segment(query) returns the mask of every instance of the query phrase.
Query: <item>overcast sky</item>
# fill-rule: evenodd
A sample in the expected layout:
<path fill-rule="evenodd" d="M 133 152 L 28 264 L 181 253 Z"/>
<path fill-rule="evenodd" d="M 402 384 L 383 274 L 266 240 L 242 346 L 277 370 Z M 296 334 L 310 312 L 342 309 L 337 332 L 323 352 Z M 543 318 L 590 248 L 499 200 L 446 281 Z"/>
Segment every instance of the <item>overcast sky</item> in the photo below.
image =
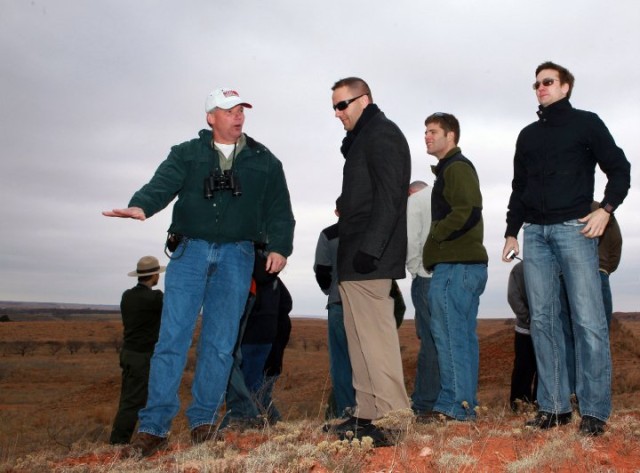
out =
<path fill-rule="evenodd" d="M 510 265 L 500 262 L 516 134 L 536 117 L 537 102 L 531 86 L 536 65 L 549 59 L 566 66 L 577 76 L 572 105 L 598 113 L 632 164 L 632 190 L 617 213 L 624 239 L 622 263 L 611 279 L 615 311 L 638 311 L 640 260 L 638 169 L 640 117 L 640 67 L 638 63 L 640 5 L 636 0 L 438 1 L 419 0 L 373 1 L 325 0 L 321 2 L 273 0 L 97 1 L 3 0 L 0 5 L 0 144 L 0 191 L 2 198 L 0 245 L 0 300 L 118 304 L 122 291 L 135 283 L 126 276 L 141 255 L 154 254 L 166 265 L 163 246 L 171 216 L 171 206 L 144 222 L 103 217 L 100 211 L 125 206 L 133 193 L 148 181 L 172 145 L 191 139 L 205 126 L 204 99 L 211 90 L 221 86 L 234 88 L 255 107 L 246 113 L 245 132 L 267 146 L 284 164 L 297 223 L 292 257 L 282 277 L 293 295 L 295 315 L 324 315 L 325 298 L 317 287 L 311 268 L 319 231 L 334 222 L 334 200 L 340 193 L 343 159 L 338 149 L 345 132 L 331 110 L 331 85 L 340 78 L 357 75 L 369 82 L 375 102 L 405 133 L 412 151 L 412 178 L 434 182 L 429 166 L 437 160 L 424 152 L 424 117 L 437 110 L 453 113 L 461 120 L 461 148 L 478 168 L 484 201 L 485 243 L 490 257 L 488 286 L 480 302 L 481 317 L 511 316 L 506 300 L 506 285 Z M 595 197 L 601 199 L 605 180 L 599 177 Z M 400 283 L 408 303 L 410 280 Z"/>

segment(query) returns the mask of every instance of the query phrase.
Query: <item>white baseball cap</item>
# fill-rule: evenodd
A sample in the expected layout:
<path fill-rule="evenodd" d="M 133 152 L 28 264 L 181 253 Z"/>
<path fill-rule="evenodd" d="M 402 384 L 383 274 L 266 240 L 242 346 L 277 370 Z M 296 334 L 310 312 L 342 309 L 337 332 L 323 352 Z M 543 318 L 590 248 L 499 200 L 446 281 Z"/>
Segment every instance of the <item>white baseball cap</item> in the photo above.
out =
<path fill-rule="evenodd" d="M 237 91 L 226 88 L 217 88 L 208 95 L 205 102 L 205 110 L 207 113 L 211 112 L 214 108 L 218 108 L 228 110 L 238 105 L 242 105 L 247 108 L 252 108 L 252 105 L 243 101 L 240 97 Z"/>

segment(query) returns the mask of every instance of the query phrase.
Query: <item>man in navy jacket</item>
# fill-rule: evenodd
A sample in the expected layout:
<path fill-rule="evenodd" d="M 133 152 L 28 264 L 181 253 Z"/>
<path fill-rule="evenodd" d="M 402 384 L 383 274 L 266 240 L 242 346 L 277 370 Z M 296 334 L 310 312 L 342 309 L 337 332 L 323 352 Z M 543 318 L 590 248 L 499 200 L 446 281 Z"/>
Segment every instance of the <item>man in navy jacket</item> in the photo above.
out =
<path fill-rule="evenodd" d="M 536 69 L 536 80 L 533 86 L 539 103 L 538 120 L 522 130 L 516 144 L 512 190 L 507 215 L 506 239 L 502 255 L 503 261 L 510 262 L 519 251 L 517 235 L 520 228 L 524 227 L 524 273 L 531 315 L 531 334 L 535 349 L 539 380 L 537 395 L 539 413 L 527 425 L 543 429 L 568 423 L 572 412 L 563 332 L 559 317 L 560 308 L 561 273 L 565 282 L 575 338 L 576 362 L 576 390 L 581 416 L 580 432 L 587 435 L 601 435 L 611 410 L 611 360 L 608 333 L 598 269 L 598 239 L 603 233 L 614 210 L 623 202 L 630 186 L 630 164 L 597 114 L 572 108 L 569 102 L 575 78 L 566 68 L 547 61 Z M 594 190 L 594 178 L 596 163 L 607 176 L 607 184 L 599 208 L 591 212 Z"/>

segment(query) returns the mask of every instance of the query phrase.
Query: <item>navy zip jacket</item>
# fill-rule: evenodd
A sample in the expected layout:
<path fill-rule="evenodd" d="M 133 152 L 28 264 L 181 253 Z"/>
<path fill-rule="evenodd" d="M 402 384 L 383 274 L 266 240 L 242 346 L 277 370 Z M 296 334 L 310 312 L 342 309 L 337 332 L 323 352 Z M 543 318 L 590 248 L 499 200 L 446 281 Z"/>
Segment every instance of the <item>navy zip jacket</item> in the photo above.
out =
<path fill-rule="evenodd" d="M 505 236 L 516 237 L 524 222 L 544 225 L 555 224 L 584 217 L 590 213 L 590 206 L 593 201 L 595 168 L 597 164 L 608 178 L 601 206 L 614 209 L 622 203 L 630 186 L 630 164 L 602 121 L 595 113 L 574 109 L 566 98 L 545 107 L 540 107 L 538 112 L 539 120 L 524 128 L 517 139 L 511 197 L 509 203 Z"/>

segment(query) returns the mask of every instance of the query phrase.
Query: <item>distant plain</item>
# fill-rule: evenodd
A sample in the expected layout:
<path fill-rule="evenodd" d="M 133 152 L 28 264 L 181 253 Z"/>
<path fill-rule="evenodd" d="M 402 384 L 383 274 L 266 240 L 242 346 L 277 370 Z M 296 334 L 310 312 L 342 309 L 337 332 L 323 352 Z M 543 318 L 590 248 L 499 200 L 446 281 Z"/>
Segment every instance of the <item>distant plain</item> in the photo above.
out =
<path fill-rule="evenodd" d="M 43 450 L 65 455 L 77 448 L 77 444 L 104 445 L 107 441 L 119 394 L 120 376 L 118 360 L 122 331 L 119 314 L 107 308 L 50 308 L 4 305 L 0 302 L 0 317 L 9 320 L 0 324 L 0 464 L 9 464 L 16 459 Z M 323 423 L 329 389 L 326 319 L 294 318 L 291 340 L 285 356 L 284 370 L 275 390 L 276 402 L 286 421 L 309 420 Z M 480 361 L 479 400 L 481 405 L 493 411 L 507 412 L 510 380 L 513 357 L 513 319 L 479 319 L 477 332 L 480 340 Z M 640 386 L 640 313 L 615 313 L 611 336 L 613 364 L 614 410 L 637 409 L 637 399 Z M 407 389 L 412 391 L 419 345 L 413 320 L 405 320 L 399 332 Z M 192 346 L 181 388 L 183 409 L 174 422 L 172 436 L 177 439 L 189 435 L 184 415 L 195 364 L 195 350 Z"/>

